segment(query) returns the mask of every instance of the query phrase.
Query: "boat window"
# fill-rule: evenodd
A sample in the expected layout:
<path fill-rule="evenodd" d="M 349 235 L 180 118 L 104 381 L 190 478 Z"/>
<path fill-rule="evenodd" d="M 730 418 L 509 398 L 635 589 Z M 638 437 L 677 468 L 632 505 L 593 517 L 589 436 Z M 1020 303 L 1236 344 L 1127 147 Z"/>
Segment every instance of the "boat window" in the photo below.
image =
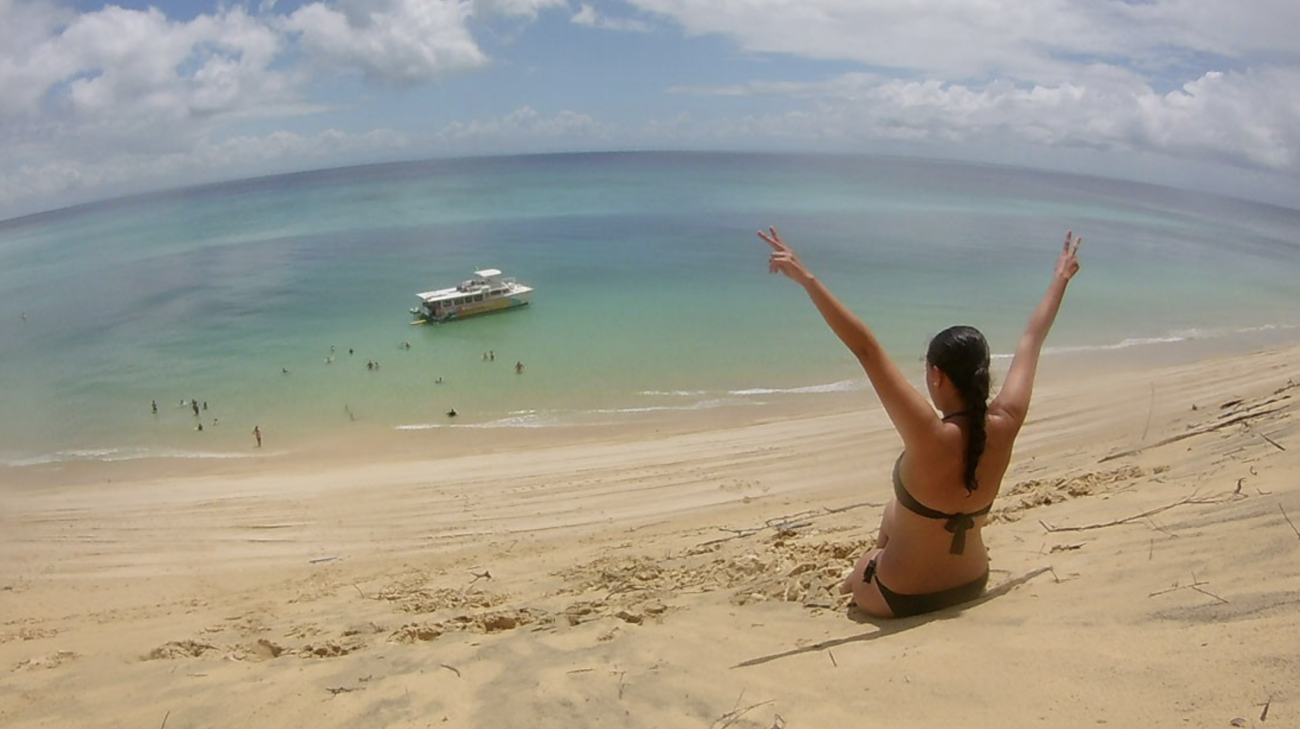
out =
<path fill-rule="evenodd" d="M 481 302 L 483 299 L 483 295 L 481 294 L 476 294 L 472 299 L 476 302 Z"/>

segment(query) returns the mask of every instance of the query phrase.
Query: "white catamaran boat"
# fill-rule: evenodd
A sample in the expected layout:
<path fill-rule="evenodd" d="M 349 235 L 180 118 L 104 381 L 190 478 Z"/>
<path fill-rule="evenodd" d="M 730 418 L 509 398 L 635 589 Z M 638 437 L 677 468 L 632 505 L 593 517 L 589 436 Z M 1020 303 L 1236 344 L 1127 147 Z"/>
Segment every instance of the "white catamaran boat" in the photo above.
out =
<path fill-rule="evenodd" d="M 494 269 L 474 271 L 474 278 L 464 281 L 457 286 L 418 294 L 420 305 L 410 311 L 419 318 L 415 323 L 440 322 L 528 305 L 533 288 L 517 283 L 514 278 L 503 278 L 501 271 Z"/>

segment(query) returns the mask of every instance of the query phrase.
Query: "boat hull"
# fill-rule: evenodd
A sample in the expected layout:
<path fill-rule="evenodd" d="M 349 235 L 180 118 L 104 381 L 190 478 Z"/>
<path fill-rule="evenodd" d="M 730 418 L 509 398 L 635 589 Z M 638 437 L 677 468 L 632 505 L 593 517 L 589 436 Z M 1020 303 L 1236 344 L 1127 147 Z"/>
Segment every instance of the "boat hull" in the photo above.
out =
<path fill-rule="evenodd" d="M 512 278 L 503 278 L 497 269 L 475 270 L 475 277 L 456 286 L 418 294 L 420 305 L 410 310 L 418 319 L 416 323 L 449 321 L 518 308 L 528 304 L 533 291 L 531 287 L 519 284 Z"/>
<path fill-rule="evenodd" d="M 529 294 L 520 294 L 479 302 L 468 303 L 457 307 L 443 307 L 436 314 L 423 307 L 412 309 L 412 313 L 424 322 L 445 322 L 505 311 L 529 305 Z"/>

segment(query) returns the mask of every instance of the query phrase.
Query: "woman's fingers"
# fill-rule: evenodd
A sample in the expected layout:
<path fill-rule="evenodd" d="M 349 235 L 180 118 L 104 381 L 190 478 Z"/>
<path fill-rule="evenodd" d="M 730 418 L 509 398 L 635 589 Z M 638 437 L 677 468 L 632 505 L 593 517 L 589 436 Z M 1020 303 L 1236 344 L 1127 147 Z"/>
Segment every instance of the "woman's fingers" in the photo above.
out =
<path fill-rule="evenodd" d="M 774 227 L 770 227 L 768 232 L 758 231 L 758 236 L 768 243 L 774 250 L 781 251 L 785 251 L 789 250 L 782 240 Z"/>

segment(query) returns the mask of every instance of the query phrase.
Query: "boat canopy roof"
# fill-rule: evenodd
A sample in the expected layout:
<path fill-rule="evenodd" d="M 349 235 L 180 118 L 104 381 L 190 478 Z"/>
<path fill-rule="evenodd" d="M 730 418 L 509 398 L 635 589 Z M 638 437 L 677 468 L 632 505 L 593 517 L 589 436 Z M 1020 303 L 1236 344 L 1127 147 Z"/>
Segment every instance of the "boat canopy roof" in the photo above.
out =
<path fill-rule="evenodd" d="M 493 278 L 501 276 L 502 272 L 496 269 L 484 269 L 473 272 L 478 276 L 485 278 Z"/>

